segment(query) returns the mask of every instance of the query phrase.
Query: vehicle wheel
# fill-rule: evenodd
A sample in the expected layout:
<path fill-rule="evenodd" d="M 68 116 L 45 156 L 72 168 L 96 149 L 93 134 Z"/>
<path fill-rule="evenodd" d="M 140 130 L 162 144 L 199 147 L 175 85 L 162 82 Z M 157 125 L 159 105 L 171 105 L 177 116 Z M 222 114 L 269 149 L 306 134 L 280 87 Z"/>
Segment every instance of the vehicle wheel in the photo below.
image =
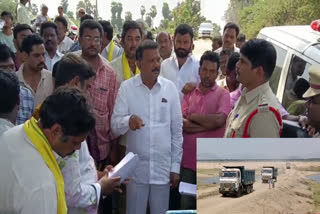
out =
<path fill-rule="evenodd" d="M 240 197 L 241 195 L 241 190 L 240 190 L 236 193 L 236 197 Z"/>
<path fill-rule="evenodd" d="M 226 197 L 228 195 L 224 193 L 223 192 L 222 197 Z"/>

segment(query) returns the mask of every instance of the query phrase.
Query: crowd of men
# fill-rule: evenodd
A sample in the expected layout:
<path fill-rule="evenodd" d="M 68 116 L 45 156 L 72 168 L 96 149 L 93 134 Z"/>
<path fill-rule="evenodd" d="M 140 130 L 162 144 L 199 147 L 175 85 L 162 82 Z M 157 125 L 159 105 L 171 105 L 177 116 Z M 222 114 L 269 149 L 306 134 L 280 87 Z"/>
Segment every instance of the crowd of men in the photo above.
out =
<path fill-rule="evenodd" d="M 302 95 L 307 98 L 307 115 L 293 116 L 285 111 L 270 88 L 269 81 L 275 67 L 277 54 L 271 43 L 261 39 L 254 39 L 244 42 L 245 38 L 236 23 L 226 23 L 222 37 L 213 39 L 212 50 L 205 51 L 199 60 L 192 54 L 194 37 L 192 27 L 187 24 L 179 24 L 172 37 L 168 32 L 159 32 L 154 42 L 148 38 L 142 22 L 126 21 L 123 26 L 119 45 L 114 39 L 112 25 L 107 21 L 96 21 L 83 10 L 79 9 L 80 29 L 74 41 L 67 36 L 70 26 L 63 13 L 62 6 L 58 8 L 59 14 L 52 22 L 47 17 L 48 8 L 44 5 L 33 27 L 25 12 L 25 6 L 28 0 L 20 0 L 17 23 L 13 28 L 13 16 L 4 10 L 0 17 L 6 22 L 0 35 L 0 161 L 0 186 L 0 213 L 121 213 L 125 209 L 127 214 L 163 214 L 170 209 L 196 209 L 196 197 L 176 193 L 180 181 L 196 185 L 196 138 L 249 137 L 271 138 L 280 137 L 283 126 L 282 119 L 298 120 L 311 136 L 319 136 L 320 124 L 319 110 L 320 106 L 320 67 L 316 65 L 310 67 L 310 88 Z M 129 151 L 139 155 L 139 161 L 131 177 L 120 184 L 120 177 L 108 177 L 108 173 Z"/>

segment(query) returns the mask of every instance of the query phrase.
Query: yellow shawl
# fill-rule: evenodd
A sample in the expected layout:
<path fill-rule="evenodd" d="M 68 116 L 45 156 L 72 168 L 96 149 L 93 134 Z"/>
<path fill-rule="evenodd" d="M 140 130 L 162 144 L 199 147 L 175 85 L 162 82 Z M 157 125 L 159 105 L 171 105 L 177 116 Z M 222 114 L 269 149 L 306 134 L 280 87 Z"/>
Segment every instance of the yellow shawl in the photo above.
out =
<path fill-rule="evenodd" d="M 122 61 L 123 69 L 124 79 L 126 80 L 132 77 L 131 72 L 129 65 L 128 59 L 127 58 L 124 52 L 122 55 Z M 136 68 L 135 75 L 140 74 L 140 71 L 137 65 Z"/>
<path fill-rule="evenodd" d="M 108 60 L 110 63 L 113 59 L 113 53 L 115 45 L 114 41 L 112 40 L 111 39 L 110 44 L 108 55 Z"/>
<path fill-rule="evenodd" d="M 57 189 L 57 201 L 58 199 L 57 208 L 57 214 L 67 214 L 67 209 L 65 197 L 64 186 L 64 182 L 63 177 L 50 145 L 48 141 L 43 133 L 37 124 L 37 120 L 32 117 L 30 120 L 26 121 L 23 127 L 28 137 L 34 145 L 53 174 L 56 181 Z"/>

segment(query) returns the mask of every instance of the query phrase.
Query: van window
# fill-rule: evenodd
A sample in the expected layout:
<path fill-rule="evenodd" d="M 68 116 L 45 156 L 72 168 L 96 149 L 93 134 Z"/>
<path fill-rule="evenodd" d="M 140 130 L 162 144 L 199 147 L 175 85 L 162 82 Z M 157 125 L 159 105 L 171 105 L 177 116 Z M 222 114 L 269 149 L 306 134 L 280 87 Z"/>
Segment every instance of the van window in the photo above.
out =
<path fill-rule="evenodd" d="M 303 59 L 295 55 L 293 55 L 290 62 L 289 70 L 285 85 L 285 89 L 282 103 L 289 113 L 293 115 L 299 115 L 304 113 L 306 109 L 305 104 L 306 100 L 302 97 L 305 92 L 309 87 L 309 76 L 308 71 L 310 64 Z"/>
<path fill-rule="evenodd" d="M 281 74 L 281 73 L 284 63 L 287 52 L 285 49 L 281 48 L 273 43 L 274 48 L 275 47 L 277 54 L 276 66 L 269 81 L 270 85 L 271 88 L 275 95 L 277 92 L 278 86 Z"/>

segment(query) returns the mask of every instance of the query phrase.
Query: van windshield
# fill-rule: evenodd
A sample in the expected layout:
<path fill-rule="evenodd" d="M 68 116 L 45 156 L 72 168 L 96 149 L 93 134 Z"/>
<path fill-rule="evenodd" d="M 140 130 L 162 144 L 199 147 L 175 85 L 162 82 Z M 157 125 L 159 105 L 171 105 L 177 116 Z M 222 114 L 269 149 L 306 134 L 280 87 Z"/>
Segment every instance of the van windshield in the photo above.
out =
<path fill-rule="evenodd" d="M 213 28 L 213 25 L 210 23 L 202 23 L 199 28 Z"/>

